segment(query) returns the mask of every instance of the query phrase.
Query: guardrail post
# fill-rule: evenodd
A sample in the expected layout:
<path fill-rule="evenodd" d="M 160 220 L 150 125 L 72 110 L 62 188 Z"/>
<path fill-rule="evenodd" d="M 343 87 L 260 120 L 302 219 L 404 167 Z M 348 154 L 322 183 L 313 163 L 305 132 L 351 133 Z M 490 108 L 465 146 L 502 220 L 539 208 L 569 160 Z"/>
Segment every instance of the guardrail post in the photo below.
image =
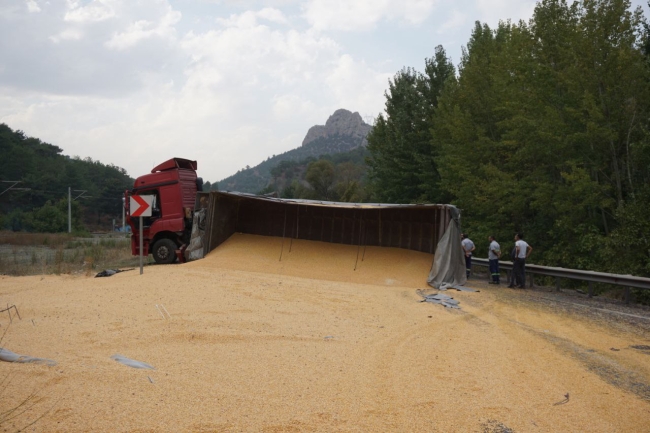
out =
<path fill-rule="evenodd" d="M 593 284 L 590 280 L 588 283 L 588 297 L 591 298 L 593 297 Z"/>
<path fill-rule="evenodd" d="M 530 278 L 529 279 L 529 288 L 533 288 L 534 286 L 534 274 L 530 273 L 532 274 L 529 274 Z"/>
<path fill-rule="evenodd" d="M 630 287 L 626 287 L 625 292 L 625 303 L 628 304 L 630 303 L 631 291 Z"/>
<path fill-rule="evenodd" d="M 557 277 L 555 278 L 556 286 L 556 291 L 560 292 L 560 281 L 559 277 Z"/>

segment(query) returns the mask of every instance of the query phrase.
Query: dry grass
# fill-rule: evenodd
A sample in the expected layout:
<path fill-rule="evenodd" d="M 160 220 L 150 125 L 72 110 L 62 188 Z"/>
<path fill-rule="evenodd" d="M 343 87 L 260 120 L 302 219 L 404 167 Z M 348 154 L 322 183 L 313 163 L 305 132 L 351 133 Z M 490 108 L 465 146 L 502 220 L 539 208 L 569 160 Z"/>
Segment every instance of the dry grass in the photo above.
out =
<path fill-rule="evenodd" d="M 0 245 L 7 244 L 17 246 L 43 246 L 54 247 L 63 246 L 77 237 L 75 234 L 63 233 L 30 233 L 6 231 L 0 231 Z"/>
<path fill-rule="evenodd" d="M 47 234 L 0 232 L 0 274 L 16 276 L 57 274 L 84 274 L 89 275 L 100 270 L 112 268 L 131 267 L 138 265 L 138 258 L 131 255 L 130 242 L 129 238 L 79 238 L 69 234 Z M 152 262 L 148 257 L 146 263 Z"/>

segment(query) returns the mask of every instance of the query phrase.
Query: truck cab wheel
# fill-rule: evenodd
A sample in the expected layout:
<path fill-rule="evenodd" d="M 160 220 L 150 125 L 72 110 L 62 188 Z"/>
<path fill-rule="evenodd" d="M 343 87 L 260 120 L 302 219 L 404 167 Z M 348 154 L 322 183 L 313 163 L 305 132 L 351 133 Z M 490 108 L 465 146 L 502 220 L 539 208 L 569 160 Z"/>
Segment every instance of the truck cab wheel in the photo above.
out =
<path fill-rule="evenodd" d="M 177 246 L 172 240 L 168 239 L 159 239 L 154 245 L 152 249 L 152 254 L 155 261 L 159 264 L 168 264 L 173 263 L 176 259 L 176 250 Z"/>

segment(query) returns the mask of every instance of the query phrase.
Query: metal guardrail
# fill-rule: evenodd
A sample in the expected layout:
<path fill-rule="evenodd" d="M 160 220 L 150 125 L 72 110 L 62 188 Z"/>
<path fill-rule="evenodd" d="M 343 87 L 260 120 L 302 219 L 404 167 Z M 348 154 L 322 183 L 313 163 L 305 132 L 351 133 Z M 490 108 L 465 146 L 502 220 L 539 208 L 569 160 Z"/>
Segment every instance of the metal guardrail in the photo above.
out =
<path fill-rule="evenodd" d="M 650 278 L 641 277 L 630 275 L 613 274 L 600 272 L 590 271 L 526 264 L 526 274 L 550 276 L 556 278 L 556 287 L 559 291 L 559 278 L 566 278 L 589 282 L 589 297 L 593 296 L 593 290 L 592 283 L 603 283 L 622 286 L 626 287 L 626 302 L 629 302 L 629 288 L 650 289 Z M 489 259 L 478 258 L 472 257 L 472 265 L 489 267 Z M 513 263 L 508 261 L 499 261 L 500 270 L 512 271 Z M 534 284 L 534 280 L 530 277 L 529 282 L 531 288 Z"/>

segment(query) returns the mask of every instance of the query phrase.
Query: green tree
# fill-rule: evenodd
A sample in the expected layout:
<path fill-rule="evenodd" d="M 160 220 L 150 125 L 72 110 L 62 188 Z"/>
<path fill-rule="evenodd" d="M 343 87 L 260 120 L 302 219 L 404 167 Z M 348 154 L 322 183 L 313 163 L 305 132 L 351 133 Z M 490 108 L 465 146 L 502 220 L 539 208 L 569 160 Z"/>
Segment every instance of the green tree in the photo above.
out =
<path fill-rule="evenodd" d="M 24 216 L 24 223 L 31 231 L 47 233 L 67 232 L 68 228 L 68 199 L 62 199 L 56 202 L 48 201 L 43 206 Z M 73 201 L 71 206 L 72 226 L 73 230 L 77 231 L 84 228 L 81 222 L 82 214 L 81 207 L 78 202 Z"/>
<path fill-rule="evenodd" d="M 61 210 L 60 208 L 50 201 L 47 201 L 44 206 L 34 211 L 31 216 L 30 220 L 30 224 L 33 231 L 48 233 L 63 232 L 67 230 L 67 213 Z"/>
<path fill-rule="evenodd" d="M 443 48 L 438 45 L 434 57 L 425 61 L 425 74 L 419 73 L 412 68 L 403 68 L 389 83 L 389 88 L 385 95 L 386 99 L 385 113 L 379 115 L 371 132 L 368 137 L 368 148 L 370 155 L 367 160 L 370 181 L 373 197 L 379 201 L 402 203 L 440 200 L 443 196 L 439 188 L 440 178 L 436 161 L 439 150 L 439 143 L 432 135 L 432 126 L 440 95 L 447 82 L 454 77 L 454 69 Z"/>
<path fill-rule="evenodd" d="M 361 181 L 362 176 L 364 171 L 364 167 L 350 162 L 344 162 L 336 165 L 336 177 L 337 181 L 335 187 L 337 199 L 344 202 L 360 202 L 364 200 L 363 188 Z"/>
<path fill-rule="evenodd" d="M 286 198 L 290 199 L 299 198 L 298 193 L 299 186 L 298 182 L 295 180 L 282 190 L 281 195 L 282 198 Z"/>
<path fill-rule="evenodd" d="M 307 169 L 305 177 L 306 181 L 311 185 L 315 194 L 315 199 L 324 200 L 334 200 L 333 187 L 335 179 L 335 172 L 334 165 L 329 161 L 322 159 L 317 161 L 310 163 Z"/>
<path fill-rule="evenodd" d="M 538 261 L 581 268 L 594 268 L 603 265 L 591 251 L 603 244 L 603 238 L 617 225 L 616 208 L 634 197 L 635 185 L 642 185 L 647 177 L 636 161 L 642 160 L 647 140 L 640 118 L 647 119 L 647 65 L 636 45 L 641 23 L 639 15 L 629 11 L 629 2 L 621 0 L 581 2 L 570 5 L 560 0 L 546 0 L 539 3 L 530 25 L 502 23 L 495 31 L 477 23 L 461 63 L 459 83 L 444 96 L 437 129 L 446 142 L 440 164 L 444 167 L 443 184 L 456 198 L 456 203 L 465 210 L 464 223 L 482 234 L 505 229 L 509 232 L 524 230 L 537 242 Z"/>

